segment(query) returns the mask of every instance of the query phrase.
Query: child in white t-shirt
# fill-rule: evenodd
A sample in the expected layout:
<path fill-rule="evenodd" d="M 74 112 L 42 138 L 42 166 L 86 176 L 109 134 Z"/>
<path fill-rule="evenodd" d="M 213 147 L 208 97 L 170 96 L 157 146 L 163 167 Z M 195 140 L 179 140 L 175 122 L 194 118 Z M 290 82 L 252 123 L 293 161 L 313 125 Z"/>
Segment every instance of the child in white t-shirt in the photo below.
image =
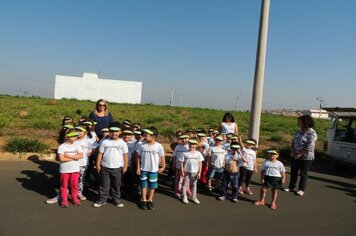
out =
<path fill-rule="evenodd" d="M 174 164 L 175 174 L 175 195 L 177 198 L 181 198 L 182 189 L 183 179 L 180 160 L 183 153 L 188 152 L 189 148 L 188 142 L 189 140 L 189 136 L 187 133 L 183 133 L 178 137 L 180 141 L 180 142 L 175 148 L 172 155 L 172 159 Z M 190 193 L 190 188 L 188 185 L 187 191 Z"/>
<path fill-rule="evenodd" d="M 80 126 L 75 127 L 75 128 L 79 133 L 78 140 L 77 138 L 76 144 L 78 144 L 83 150 L 83 158 L 79 160 L 79 187 L 78 196 L 80 200 L 86 200 L 86 198 L 83 194 L 84 184 L 87 170 L 89 162 L 88 158 L 91 154 L 92 149 L 91 148 L 93 144 L 92 140 L 88 139 L 86 135 L 87 131 L 84 127 Z"/>
<path fill-rule="evenodd" d="M 143 210 L 154 210 L 153 200 L 155 191 L 158 187 L 158 173 L 162 173 L 165 168 L 165 155 L 164 150 L 162 145 L 156 141 L 158 135 L 158 131 L 155 127 L 151 127 L 142 130 L 145 141 L 138 149 L 137 162 L 137 175 L 140 175 L 141 195 L 140 208 Z M 159 166 L 161 161 L 161 167 Z M 148 200 L 147 197 L 147 192 L 148 194 Z"/>
<path fill-rule="evenodd" d="M 126 173 L 128 166 L 128 149 L 127 145 L 120 137 L 121 132 L 120 123 L 115 122 L 110 125 L 109 129 L 110 133 L 110 139 L 105 139 L 100 145 L 98 154 L 96 162 L 96 167 L 98 172 L 100 176 L 99 199 L 92 205 L 95 207 L 100 207 L 106 203 L 109 196 L 111 189 L 111 196 L 115 205 L 120 208 L 124 207 L 124 204 L 121 202 L 120 197 L 121 196 L 120 191 L 122 175 Z"/>
<path fill-rule="evenodd" d="M 128 169 L 124 176 L 124 184 L 123 189 L 124 195 L 127 199 L 131 199 L 134 197 L 135 189 L 135 177 L 136 173 L 134 157 L 135 153 L 135 142 L 132 142 L 133 132 L 131 129 L 124 129 L 122 133 L 122 137 L 123 141 L 127 143 L 128 149 Z"/>
<path fill-rule="evenodd" d="M 215 181 L 215 187 L 219 187 L 220 185 L 220 181 L 222 177 L 225 163 L 225 159 L 226 151 L 222 146 L 222 141 L 223 143 L 224 139 L 221 135 L 219 135 L 215 137 L 215 142 L 214 146 L 210 147 L 207 154 L 209 166 L 208 177 L 208 191 L 212 191 L 212 180 L 214 177 Z"/>
<path fill-rule="evenodd" d="M 68 207 L 68 184 L 69 182 L 72 197 L 72 201 L 75 206 L 80 205 L 80 201 L 78 198 L 78 192 L 79 170 L 79 164 L 78 160 L 83 158 L 83 151 L 81 147 L 75 143 L 79 134 L 75 129 L 68 129 L 65 135 L 66 142 L 60 145 L 57 152 L 58 152 L 60 164 L 59 172 L 60 174 L 60 185 L 61 203 L 61 207 L 64 208 Z"/>
<path fill-rule="evenodd" d="M 276 204 L 278 188 L 280 188 L 285 181 L 285 169 L 283 163 L 277 160 L 279 153 L 275 150 L 267 150 L 268 158 L 263 163 L 261 169 L 261 181 L 262 185 L 261 189 L 260 200 L 255 201 L 254 204 L 255 206 L 265 205 L 266 192 L 270 187 L 272 191 L 272 200 L 270 208 L 274 210 L 278 208 Z"/>
<path fill-rule="evenodd" d="M 251 180 L 253 173 L 257 173 L 257 172 L 256 151 L 254 149 L 257 143 L 257 141 L 253 139 L 250 139 L 246 140 L 246 148 L 244 145 L 241 139 L 242 138 L 238 138 L 239 142 L 242 147 L 242 150 L 247 160 L 247 161 L 242 163 L 240 167 L 239 191 L 239 194 L 244 194 L 243 189 L 243 183 L 245 183 L 246 187 L 246 192 L 249 196 L 253 194 L 251 190 Z"/>
<path fill-rule="evenodd" d="M 223 179 L 221 186 L 221 194 L 218 199 L 222 201 L 226 199 L 227 193 L 229 183 L 231 183 L 232 193 L 232 201 L 236 203 L 238 202 L 238 191 L 239 169 L 239 164 L 246 161 L 245 157 L 241 151 L 241 149 L 240 144 L 239 146 L 237 142 L 232 142 L 230 146 L 230 151 L 225 157 L 225 165 Z"/>
<path fill-rule="evenodd" d="M 197 182 L 201 175 L 203 157 L 201 153 L 195 149 L 197 148 L 198 142 L 196 139 L 191 139 L 187 142 L 189 142 L 189 150 L 188 152 L 184 152 L 179 159 L 179 161 L 181 164 L 181 174 L 184 178 L 183 187 L 182 194 L 183 192 L 183 203 L 187 204 L 188 202 L 187 194 L 186 189 L 187 191 L 187 185 L 190 185 L 192 193 L 192 201 L 196 204 L 200 204 L 200 202 L 197 198 Z"/>

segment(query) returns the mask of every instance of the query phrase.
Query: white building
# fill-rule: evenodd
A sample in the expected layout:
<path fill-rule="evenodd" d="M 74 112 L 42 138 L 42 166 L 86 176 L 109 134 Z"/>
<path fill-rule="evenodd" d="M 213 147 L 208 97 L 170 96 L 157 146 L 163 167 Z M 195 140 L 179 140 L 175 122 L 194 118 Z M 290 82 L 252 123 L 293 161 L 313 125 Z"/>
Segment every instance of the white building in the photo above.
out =
<path fill-rule="evenodd" d="M 320 119 L 318 118 L 323 119 L 329 119 L 329 114 L 326 110 L 320 109 L 313 109 L 311 110 L 303 111 L 302 113 L 305 115 L 309 115 L 313 118 Z"/>
<path fill-rule="evenodd" d="M 57 99 L 65 98 L 83 100 L 97 101 L 99 99 L 104 99 L 110 102 L 119 103 L 141 103 L 142 87 L 142 82 L 129 81 L 113 80 L 99 78 L 98 74 L 92 73 L 83 73 L 83 77 L 66 76 L 60 75 L 56 75 L 55 82 L 55 89 L 54 98 Z"/>

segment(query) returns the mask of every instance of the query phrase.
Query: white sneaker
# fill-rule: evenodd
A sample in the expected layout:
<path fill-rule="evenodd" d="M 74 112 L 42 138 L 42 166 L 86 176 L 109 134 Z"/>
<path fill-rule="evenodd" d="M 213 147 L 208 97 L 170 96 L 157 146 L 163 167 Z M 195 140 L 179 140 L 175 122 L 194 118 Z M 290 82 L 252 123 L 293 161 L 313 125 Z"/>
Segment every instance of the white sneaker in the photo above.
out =
<path fill-rule="evenodd" d="M 232 200 L 234 203 L 238 203 L 238 199 L 237 198 L 233 198 Z"/>
<path fill-rule="evenodd" d="M 221 196 L 217 198 L 221 201 L 225 200 L 225 197 L 223 196 Z"/>
<path fill-rule="evenodd" d="M 46 203 L 49 204 L 53 204 L 58 202 L 58 197 L 59 199 L 58 194 L 56 197 L 46 200 Z"/>
<path fill-rule="evenodd" d="M 82 201 L 86 200 L 87 198 L 81 193 L 79 193 L 78 196 L 78 198 Z"/>
<path fill-rule="evenodd" d="M 92 206 L 96 208 L 101 207 L 101 206 L 106 204 L 106 202 L 95 202 Z"/>
<path fill-rule="evenodd" d="M 300 190 L 296 192 L 297 195 L 302 196 L 304 195 L 304 191 Z"/>
<path fill-rule="evenodd" d="M 193 203 L 198 204 L 200 204 L 200 202 L 197 198 L 193 198 L 195 199 L 192 199 Z"/>
<path fill-rule="evenodd" d="M 182 201 L 183 203 L 188 204 L 189 203 L 187 198 L 184 198 Z"/>
<path fill-rule="evenodd" d="M 119 208 L 123 208 L 124 206 L 124 204 L 120 202 L 115 205 Z"/>

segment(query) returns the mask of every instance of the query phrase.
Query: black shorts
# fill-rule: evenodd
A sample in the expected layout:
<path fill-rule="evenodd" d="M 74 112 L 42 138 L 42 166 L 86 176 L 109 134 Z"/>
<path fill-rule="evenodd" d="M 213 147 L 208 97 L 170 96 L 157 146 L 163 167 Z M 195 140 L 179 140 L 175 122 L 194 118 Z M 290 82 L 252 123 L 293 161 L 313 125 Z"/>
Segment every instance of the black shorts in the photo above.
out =
<path fill-rule="evenodd" d="M 264 177 L 264 181 L 263 186 L 274 189 L 281 188 L 282 186 L 282 179 L 281 177 L 267 176 L 265 175 Z"/>

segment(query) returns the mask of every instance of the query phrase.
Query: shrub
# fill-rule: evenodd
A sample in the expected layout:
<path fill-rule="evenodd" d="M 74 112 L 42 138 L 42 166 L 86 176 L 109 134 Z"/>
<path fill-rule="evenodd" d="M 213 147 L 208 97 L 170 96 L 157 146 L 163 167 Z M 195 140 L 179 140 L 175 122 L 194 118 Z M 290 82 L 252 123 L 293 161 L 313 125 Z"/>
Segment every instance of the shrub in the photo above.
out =
<path fill-rule="evenodd" d="M 5 148 L 4 146 L 5 151 L 14 153 L 19 152 L 17 153 L 34 152 L 42 152 L 49 149 L 49 145 L 43 143 L 38 140 L 34 139 L 30 139 L 18 137 L 13 137 L 6 143 Z"/>

